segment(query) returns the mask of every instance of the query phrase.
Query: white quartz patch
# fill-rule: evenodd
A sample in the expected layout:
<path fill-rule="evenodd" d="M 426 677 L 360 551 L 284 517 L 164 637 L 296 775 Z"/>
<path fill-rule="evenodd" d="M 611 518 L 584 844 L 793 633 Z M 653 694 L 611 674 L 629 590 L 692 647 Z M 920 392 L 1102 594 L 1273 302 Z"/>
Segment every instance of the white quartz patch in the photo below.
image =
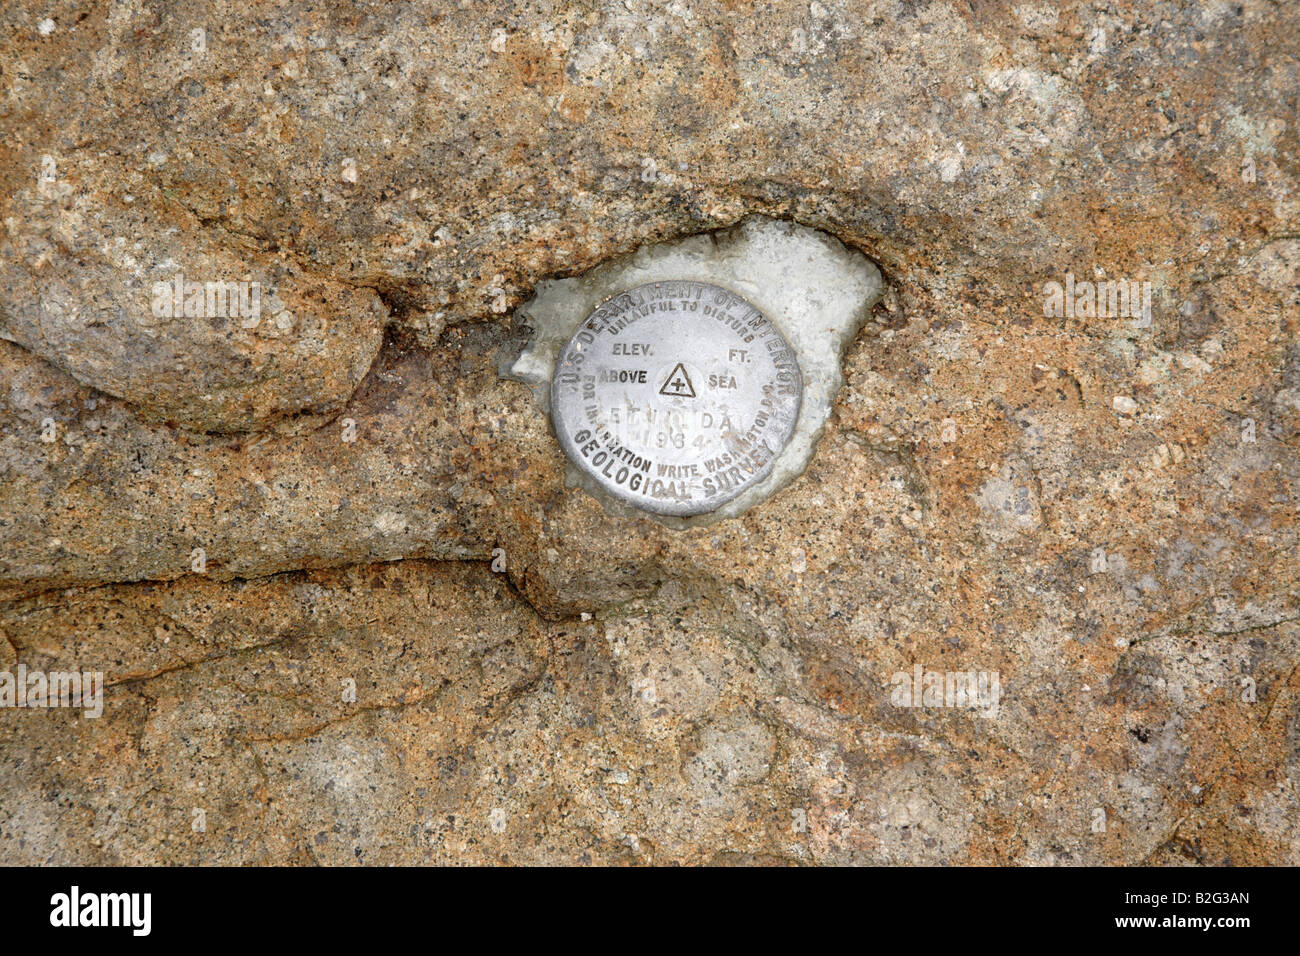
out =
<path fill-rule="evenodd" d="M 654 281 L 696 280 L 728 288 L 757 306 L 773 321 L 796 352 L 803 377 L 802 406 L 793 434 L 768 477 L 710 514 L 687 519 L 654 517 L 673 527 L 685 527 L 736 516 L 788 484 L 805 470 L 843 378 L 840 365 L 844 350 L 859 331 L 882 292 L 881 274 L 869 259 L 816 229 L 754 215 L 723 232 L 693 236 L 644 247 L 629 256 L 607 262 L 577 277 L 540 282 L 533 297 L 520 308 L 519 318 L 534 331 L 528 345 L 510 368 L 511 376 L 530 384 L 545 408 L 554 365 L 561 348 L 600 302 L 633 287 Z M 568 480 L 589 490 L 614 513 L 645 516 L 649 514 L 614 502 L 570 463 Z"/>

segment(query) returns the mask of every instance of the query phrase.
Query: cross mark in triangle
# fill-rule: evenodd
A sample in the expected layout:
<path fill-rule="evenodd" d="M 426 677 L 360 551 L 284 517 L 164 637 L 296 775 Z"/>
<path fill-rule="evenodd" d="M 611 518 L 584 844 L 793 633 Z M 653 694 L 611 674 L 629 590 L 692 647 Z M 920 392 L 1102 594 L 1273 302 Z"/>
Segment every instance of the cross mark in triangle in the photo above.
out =
<path fill-rule="evenodd" d="M 660 394 L 671 397 L 696 397 L 696 393 L 683 364 L 679 362 L 674 367 L 659 390 Z"/>

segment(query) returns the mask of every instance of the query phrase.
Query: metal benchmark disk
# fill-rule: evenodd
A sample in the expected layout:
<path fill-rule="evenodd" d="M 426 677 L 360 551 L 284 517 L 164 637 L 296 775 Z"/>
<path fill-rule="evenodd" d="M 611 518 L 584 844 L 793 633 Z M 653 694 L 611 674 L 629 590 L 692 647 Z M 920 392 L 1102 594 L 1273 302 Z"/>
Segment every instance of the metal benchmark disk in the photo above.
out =
<path fill-rule="evenodd" d="M 656 514 L 683 516 L 712 512 L 766 477 L 794 430 L 801 403 L 802 381 L 795 353 L 772 321 L 750 302 L 729 290 L 705 282 L 686 280 L 648 283 L 608 298 L 585 320 L 559 354 L 551 387 L 552 416 L 557 435 L 568 457 L 602 489 L 619 500 Z"/>

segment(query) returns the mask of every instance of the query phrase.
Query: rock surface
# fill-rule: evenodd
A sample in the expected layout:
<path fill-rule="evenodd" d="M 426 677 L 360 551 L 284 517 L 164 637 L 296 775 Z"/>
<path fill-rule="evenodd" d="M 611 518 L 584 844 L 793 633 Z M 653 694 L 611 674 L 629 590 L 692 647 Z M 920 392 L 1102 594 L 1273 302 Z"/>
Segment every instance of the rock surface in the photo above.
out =
<path fill-rule="evenodd" d="M 105 711 L 0 709 L 0 861 L 22 862 L 517 862 L 1300 863 L 1300 465 L 1299 12 L 1289 4 L 689 2 L 353 5 L 16 3 L 0 11 L 0 530 L 0 669 L 103 671 Z M 649 243 L 728 227 L 755 213 L 819 228 L 880 264 L 887 292 L 844 356 L 844 382 L 805 474 L 743 516 L 686 531 L 610 513 L 565 479 L 565 460 L 527 386 L 504 376 L 528 337 L 515 310 L 542 281 L 572 276 Z M 195 282 L 259 282 L 262 316 L 158 318 L 152 287 L 178 273 Z M 1118 280 L 1151 285 L 1149 318 L 1088 307 L 1084 293 L 1053 310 L 1048 287 Z M 997 677 L 995 709 L 899 693 L 933 674 Z"/>

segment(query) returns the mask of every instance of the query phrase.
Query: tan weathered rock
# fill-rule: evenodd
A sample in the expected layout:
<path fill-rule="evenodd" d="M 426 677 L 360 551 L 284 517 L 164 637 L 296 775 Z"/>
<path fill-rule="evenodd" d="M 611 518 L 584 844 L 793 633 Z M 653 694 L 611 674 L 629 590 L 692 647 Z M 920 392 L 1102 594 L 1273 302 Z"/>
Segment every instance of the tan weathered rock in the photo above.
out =
<path fill-rule="evenodd" d="M 143 420 L 177 423 L 198 431 L 237 432 L 260 429 L 297 415 L 333 416 L 362 381 L 380 347 L 387 311 L 373 290 L 352 288 L 308 271 L 288 257 L 269 255 L 229 237 L 166 203 L 148 203 L 144 197 L 102 195 L 120 182 L 96 183 L 97 170 L 58 169 L 55 181 L 20 191 L 11 208 L 5 237 L 0 238 L 0 279 L 7 293 L 0 307 L 0 333 L 97 389 L 129 401 Z"/>
<path fill-rule="evenodd" d="M 1086 4 L 526 3 L 494 15 L 442 5 L 104 4 L 82 9 L 17 1 L 0 10 L 4 140 L 0 155 L 0 500 L 0 666 L 105 672 L 104 716 L 0 708 L 0 860 L 7 862 L 341 862 L 1298 863 L 1300 358 L 1295 245 L 1300 187 L 1298 12 L 1285 4 Z M 572 276 L 653 242 L 727 227 L 755 213 L 819 228 L 881 265 L 887 293 L 844 357 L 844 382 L 806 472 L 742 516 L 686 531 L 612 514 L 564 478 L 563 455 L 527 386 L 504 377 L 528 334 L 513 310 L 544 280 Z M 259 280 L 291 314 L 321 319 L 317 348 L 294 329 L 155 318 L 149 293 L 174 268 L 193 281 Z M 970 706 L 923 694 L 928 674 L 996 677 L 998 695 Z M 1150 283 L 1150 316 L 1110 314 L 1098 283 Z M 1069 312 L 1051 308 L 1050 285 L 1071 289 Z"/>

